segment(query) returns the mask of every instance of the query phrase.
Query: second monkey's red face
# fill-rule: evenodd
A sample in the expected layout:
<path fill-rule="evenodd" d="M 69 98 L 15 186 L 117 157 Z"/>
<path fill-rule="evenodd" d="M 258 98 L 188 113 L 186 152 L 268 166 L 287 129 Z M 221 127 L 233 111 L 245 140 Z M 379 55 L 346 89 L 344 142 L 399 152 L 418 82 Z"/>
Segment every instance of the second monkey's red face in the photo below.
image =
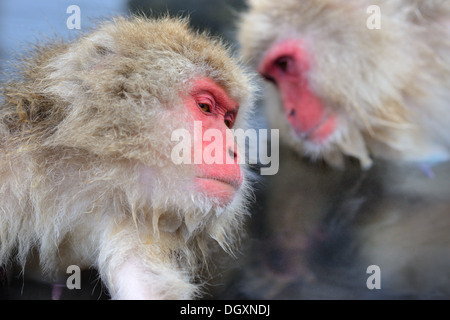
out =
<path fill-rule="evenodd" d="M 311 61 L 310 57 L 304 48 L 301 41 L 293 39 L 288 39 L 273 45 L 268 51 L 264 57 L 258 68 L 259 73 L 278 87 L 282 99 L 285 115 L 291 126 L 296 134 L 300 139 L 319 144 L 325 143 L 327 139 L 336 129 L 336 115 L 330 111 L 325 109 L 321 100 L 315 94 L 311 88 L 307 75 L 310 69 Z"/>
<path fill-rule="evenodd" d="M 238 103 L 229 96 L 223 88 L 209 78 L 199 78 L 194 81 L 191 91 L 183 100 L 189 114 L 194 121 L 193 143 L 192 150 L 196 176 L 194 180 L 194 189 L 216 199 L 222 204 L 226 204 L 232 201 L 236 193 L 240 188 L 243 182 L 242 170 L 239 164 L 240 159 L 231 129 L 235 123 L 239 107 Z"/>

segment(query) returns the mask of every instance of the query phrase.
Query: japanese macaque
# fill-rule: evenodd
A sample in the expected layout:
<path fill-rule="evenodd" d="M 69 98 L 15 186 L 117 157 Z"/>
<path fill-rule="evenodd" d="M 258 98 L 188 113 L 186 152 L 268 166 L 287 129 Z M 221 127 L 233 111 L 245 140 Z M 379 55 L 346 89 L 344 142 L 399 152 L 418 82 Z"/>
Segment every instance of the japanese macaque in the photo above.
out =
<path fill-rule="evenodd" d="M 450 94 L 450 42 L 441 40 L 450 38 L 450 3 L 441 0 L 427 1 L 365 1 L 311 0 L 305 1 L 285 0 L 280 3 L 262 0 L 250 1 L 251 9 L 241 19 L 239 39 L 243 46 L 242 55 L 272 84 L 267 86 L 266 104 L 272 126 L 280 129 L 280 135 L 285 143 L 313 159 L 323 159 L 333 166 L 342 167 L 344 154 L 358 159 L 364 169 L 372 164 L 372 158 L 381 158 L 398 161 L 433 162 L 449 159 L 450 139 L 448 128 L 450 113 L 446 112 Z M 366 11 L 376 4 L 380 10 L 379 29 L 369 29 L 369 20 L 374 17 Z"/>
<path fill-rule="evenodd" d="M 225 297 L 271 298 L 450 298 L 450 165 L 448 161 L 450 152 L 450 113 L 448 109 L 450 97 L 450 1 L 391 1 L 285 0 L 279 1 L 249 0 L 249 10 L 241 16 L 239 36 L 244 59 L 267 80 L 264 92 L 264 105 L 271 128 L 280 129 L 281 147 L 279 173 L 266 179 L 261 198 L 263 202 L 256 207 L 251 226 L 253 240 L 244 256 L 249 257 L 239 268 L 237 277 L 229 285 Z M 374 28 L 371 24 L 378 13 L 379 25 Z"/>
<path fill-rule="evenodd" d="M 37 253 L 43 274 L 51 281 L 62 273 L 67 278 L 66 269 L 71 265 L 96 268 L 113 299 L 187 299 L 199 297 L 204 281 L 200 276 L 207 266 L 209 253 L 221 247 L 227 251 L 232 251 L 245 214 L 250 192 L 249 175 L 240 158 L 243 147 L 235 144 L 229 128 L 245 127 L 253 99 L 253 78 L 220 40 L 189 29 L 187 20 L 164 17 L 151 20 L 139 17 L 113 19 L 100 24 L 97 29 L 71 42 L 56 42 L 38 46 L 18 63 L 19 72 L 3 85 L 0 115 L 0 265 L 9 266 L 11 260 L 24 267 L 30 259 L 30 252 Z M 202 157 L 213 142 L 200 134 L 210 129 L 222 135 L 224 143 L 215 142 L 215 163 Z M 177 130 L 192 135 L 192 141 L 174 134 Z M 182 162 L 174 156 L 192 160 L 200 152 L 200 159 Z"/>

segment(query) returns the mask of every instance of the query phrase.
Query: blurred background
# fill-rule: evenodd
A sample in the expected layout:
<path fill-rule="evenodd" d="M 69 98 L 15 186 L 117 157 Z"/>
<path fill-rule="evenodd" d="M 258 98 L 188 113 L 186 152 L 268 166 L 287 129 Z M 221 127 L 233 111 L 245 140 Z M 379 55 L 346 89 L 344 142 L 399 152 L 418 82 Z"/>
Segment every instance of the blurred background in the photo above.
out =
<path fill-rule="evenodd" d="M 0 5 L 0 67 L 3 71 L 8 68 L 8 61 L 30 44 L 57 36 L 65 39 L 69 39 L 89 30 L 98 19 L 119 15 L 127 15 L 141 13 L 150 16 L 156 16 L 167 12 L 172 15 L 183 16 L 190 16 L 191 22 L 194 27 L 201 30 L 209 30 L 211 34 L 220 36 L 231 42 L 234 40 L 235 20 L 238 13 L 244 6 L 244 0 L 112 0 L 108 1 L 96 0 L 69 0 L 47 1 L 23 0 L 1 0 Z M 73 13 L 67 10 L 70 5 L 77 5 L 80 9 L 81 24 L 79 29 L 68 29 L 67 21 Z"/>

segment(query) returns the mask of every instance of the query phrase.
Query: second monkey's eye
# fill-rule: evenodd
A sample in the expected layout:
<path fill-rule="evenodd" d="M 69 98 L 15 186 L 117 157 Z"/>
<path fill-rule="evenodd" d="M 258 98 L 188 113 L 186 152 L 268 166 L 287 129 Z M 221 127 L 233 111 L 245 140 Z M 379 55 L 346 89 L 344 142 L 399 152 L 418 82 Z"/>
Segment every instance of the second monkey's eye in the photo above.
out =
<path fill-rule="evenodd" d="M 207 113 L 211 113 L 211 106 L 209 104 L 203 103 L 198 103 L 198 105 L 202 111 L 206 112 Z"/>
<path fill-rule="evenodd" d="M 288 71 L 289 62 L 290 58 L 286 56 L 282 56 L 275 60 L 274 64 L 280 68 L 278 69 L 280 69 L 284 72 Z"/>

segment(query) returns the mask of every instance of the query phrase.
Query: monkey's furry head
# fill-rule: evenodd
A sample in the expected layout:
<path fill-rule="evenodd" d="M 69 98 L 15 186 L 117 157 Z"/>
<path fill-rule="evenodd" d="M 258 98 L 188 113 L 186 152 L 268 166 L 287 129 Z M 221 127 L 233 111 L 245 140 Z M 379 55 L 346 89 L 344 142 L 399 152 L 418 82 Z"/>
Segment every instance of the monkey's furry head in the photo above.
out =
<path fill-rule="evenodd" d="M 179 250 L 188 256 L 195 256 L 190 250 L 204 251 L 209 238 L 214 238 L 225 248 L 229 246 L 239 228 L 249 194 L 249 176 L 245 173 L 242 188 L 232 203 L 225 206 L 185 188 L 184 181 L 193 177 L 189 167 L 174 165 L 170 158 L 171 132 L 189 119 L 182 105 L 180 94 L 189 90 L 192 80 L 199 77 L 210 78 L 223 88 L 240 106 L 235 126 L 244 127 L 253 98 L 253 79 L 221 41 L 189 29 L 187 20 L 166 18 L 151 20 L 140 17 L 129 18 L 119 18 L 102 23 L 95 30 L 70 42 L 56 42 L 37 46 L 18 65 L 19 71 L 14 80 L 4 83 L 2 91 L 4 102 L 0 110 L 0 206 L 2 210 L 0 264 L 14 247 L 19 244 L 19 256 L 23 261 L 28 250 L 34 246 L 38 247 L 44 265 L 51 269 L 56 259 L 56 248 L 81 229 L 86 220 L 99 224 L 97 233 L 102 234 L 101 217 L 114 215 L 118 225 L 134 221 L 138 230 L 151 236 L 165 250 Z"/>
<path fill-rule="evenodd" d="M 326 143 L 314 144 L 296 137 L 280 107 L 281 101 L 278 89 L 269 84 L 266 103 L 272 126 L 279 128 L 283 140 L 301 153 L 315 159 L 322 158 L 334 166 L 342 166 L 343 154 L 356 157 L 364 168 L 370 166 L 373 156 L 393 160 L 424 161 L 449 157 L 450 143 L 448 127 L 450 116 L 447 108 L 450 95 L 450 33 L 450 2 L 441 0 L 425 1 L 396 0 L 392 1 L 292 0 L 277 1 L 263 0 L 249 0 L 250 10 L 242 15 L 239 37 L 244 58 L 256 68 L 272 45 L 288 39 L 300 40 L 311 57 L 311 67 L 306 77 L 312 90 L 320 99 L 328 110 L 338 115 L 338 128 Z M 368 24 L 373 18 L 373 4 L 380 8 L 380 28 L 369 29 Z"/>

